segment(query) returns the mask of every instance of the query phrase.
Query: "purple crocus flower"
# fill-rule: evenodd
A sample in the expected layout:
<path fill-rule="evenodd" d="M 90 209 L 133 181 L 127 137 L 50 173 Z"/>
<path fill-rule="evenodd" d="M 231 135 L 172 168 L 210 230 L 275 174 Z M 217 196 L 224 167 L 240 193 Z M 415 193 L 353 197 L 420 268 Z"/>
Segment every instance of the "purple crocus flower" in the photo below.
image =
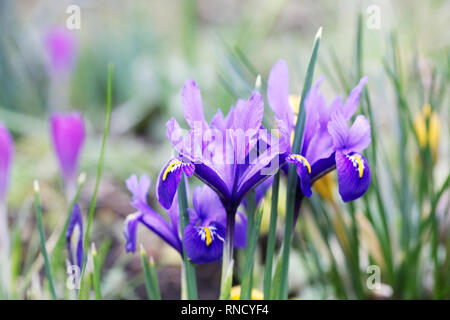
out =
<path fill-rule="evenodd" d="M 195 263 L 199 264 L 212 262 L 218 260 L 222 257 L 224 236 L 226 229 L 225 222 L 226 216 L 225 211 L 217 195 L 209 188 L 205 186 L 203 188 L 197 187 L 193 194 L 193 209 L 188 209 L 190 220 L 184 231 L 184 244 L 187 256 Z M 151 182 L 147 175 L 142 175 L 138 181 L 137 175 L 132 175 L 126 182 L 128 189 L 133 194 L 131 204 L 137 211 L 126 218 L 124 226 L 124 233 L 126 240 L 126 252 L 132 252 L 136 251 L 137 228 L 140 222 L 154 232 L 182 255 L 183 254 L 182 241 L 179 234 L 180 227 L 179 222 L 179 211 L 177 198 L 167 212 L 169 220 L 165 219 L 150 207 L 147 200 L 147 196 Z M 245 246 L 246 219 L 242 213 L 237 213 L 238 221 L 235 226 L 235 246 L 240 247 Z"/>
<path fill-rule="evenodd" d="M 83 257 L 84 253 L 83 248 L 83 225 L 82 214 L 78 203 L 75 203 L 72 211 L 67 230 L 66 235 L 66 239 L 68 252 L 69 260 L 72 265 L 77 265 L 81 270 L 83 262 Z M 74 256 L 71 243 L 72 241 L 72 237 L 74 233 L 76 228 L 78 228 L 78 239 L 76 242 L 76 251 Z"/>
<path fill-rule="evenodd" d="M 305 98 L 305 107 L 306 115 L 302 148 L 299 154 L 292 154 L 290 140 L 295 128 L 294 113 L 289 102 L 289 76 L 286 61 L 280 60 L 273 67 L 269 76 L 267 94 L 270 106 L 275 113 L 276 123 L 281 135 L 287 162 L 296 164 L 300 187 L 303 194 L 309 197 L 311 193 L 311 184 L 327 172 L 336 168 L 338 175 L 339 190 L 341 197 L 345 202 L 357 199 L 367 191 L 370 183 L 370 170 L 367 160 L 360 154 L 370 143 L 370 125 L 366 118 L 361 115 L 357 116 L 352 126 L 348 127 L 347 123 L 356 111 L 362 90 L 367 81 L 367 77 L 362 78 L 358 84 L 352 91 L 344 103 L 341 96 L 336 97 L 328 107 L 325 100 L 319 89 L 324 77 L 318 80 Z"/>
<path fill-rule="evenodd" d="M 0 123 L 0 202 L 4 201 L 9 183 L 10 170 L 13 157 L 14 153 L 14 142 L 12 137 L 8 130 L 4 125 Z"/>
<path fill-rule="evenodd" d="M 75 111 L 70 113 L 54 113 L 51 117 L 51 132 L 53 144 L 62 172 L 65 182 L 69 185 L 73 183 L 77 169 L 80 154 L 85 138 L 85 129 L 83 119 L 80 113 Z"/>
<path fill-rule="evenodd" d="M 278 144 L 261 127 L 264 109 L 263 97 L 256 91 L 247 101 L 238 100 L 235 106 L 231 108 L 229 114 L 225 117 L 219 109 L 209 125 L 204 118 L 201 94 L 198 86 L 192 79 L 188 79 L 185 83 L 182 94 L 182 105 L 185 119 L 191 128 L 186 137 L 182 136 L 180 127 L 174 117 L 166 123 L 166 134 L 178 153 L 177 157 L 171 159 L 162 169 L 158 180 L 157 191 L 158 199 L 163 207 L 170 208 L 183 171 L 188 178 L 194 174 L 216 192 L 226 210 L 227 214 L 234 215 L 245 194 L 262 182 L 279 168 L 271 162 L 274 160 L 278 161 L 279 151 Z"/>
<path fill-rule="evenodd" d="M 75 60 L 76 52 L 76 45 L 75 38 L 72 32 L 66 28 L 60 27 L 55 27 L 57 28 L 50 29 L 46 35 L 45 40 L 45 45 L 47 52 L 50 66 L 53 72 L 60 73 L 66 73 L 71 70 Z"/>

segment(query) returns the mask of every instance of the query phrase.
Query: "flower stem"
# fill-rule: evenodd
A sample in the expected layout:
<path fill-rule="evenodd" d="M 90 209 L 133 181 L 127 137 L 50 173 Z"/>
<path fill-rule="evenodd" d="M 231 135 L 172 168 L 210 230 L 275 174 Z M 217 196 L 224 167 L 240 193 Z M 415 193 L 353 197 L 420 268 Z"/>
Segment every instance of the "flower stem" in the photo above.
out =
<path fill-rule="evenodd" d="M 278 171 L 274 177 L 272 188 L 272 198 L 269 230 L 267 247 L 266 256 L 266 261 L 264 277 L 264 299 L 268 301 L 271 297 L 271 285 L 272 279 L 273 259 L 275 248 L 276 233 L 276 229 L 278 210 L 278 199 L 280 176 L 280 171 Z"/>
<path fill-rule="evenodd" d="M 102 298 L 100 286 L 100 275 L 101 271 L 100 268 L 100 264 L 96 248 L 94 243 L 92 243 L 91 251 L 93 262 L 94 269 L 93 276 L 93 284 L 95 296 L 96 301 L 97 300 L 102 300 Z"/>
<path fill-rule="evenodd" d="M 114 65 L 109 63 L 108 70 L 108 76 L 107 87 L 106 100 L 105 123 L 102 141 L 99 158 L 97 166 L 97 172 L 95 185 L 93 193 L 91 199 L 88 216 L 88 220 L 84 240 L 84 246 L 85 250 L 83 258 L 83 265 L 80 282 L 83 282 L 86 267 L 87 257 L 87 253 L 90 241 L 90 234 L 94 217 L 96 205 L 98 191 L 103 171 L 104 163 L 104 157 L 107 139 L 109 134 L 111 121 L 112 105 L 112 90 L 114 70 Z"/>
<path fill-rule="evenodd" d="M 221 280 L 220 299 L 222 300 L 226 300 L 230 299 L 230 295 L 232 282 L 234 261 L 233 260 L 234 234 L 235 219 L 236 209 L 232 210 L 227 210 L 227 216 L 226 235 L 223 249 L 222 266 L 222 275 Z"/>
<path fill-rule="evenodd" d="M 247 258 L 245 263 L 244 270 L 242 280 L 241 289 L 240 300 L 250 300 L 251 298 L 252 287 L 252 283 L 254 260 L 254 256 L 258 239 L 259 237 L 260 230 L 263 213 L 263 209 L 259 210 L 259 211 L 251 231 L 251 234 L 247 234 L 250 240 L 247 246 L 247 252 L 246 250 Z"/>
<path fill-rule="evenodd" d="M 39 185 L 37 180 L 34 181 L 35 203 L 35 208 L 37 221 L 39 232 L 41 246 L 41 250 L 44 260 L 45 270 L 49 285 L 52 298 L 55 300 L 57 299 L 56 292 L 54 286 L 53 278 L 51 270 L 51 266 L 45 244 L 45 237 L 43 225 L 42 220 L 42 213 L 40 201 L 40 194 Z"/>
<path fill-rule="evenodd" d="M 185 277 L 187 289 L 187 298 L 190 300 L 197 300 L 198 298 L 196 279 L 195 269 L 195 265 L 188 259 L 184 245 L 184 240 L 183 243 L 183 261 L 184 265 Z M 184 228 L 188 225 L 189 221 L 189 215 L 187 211 L 187 199 L 185 181 L 184 173 L 181 178 L 180 182 L 178 186 L 178 194 L 179 206 L 180 218 L 181 232 L 183 238 L 184 236 Z"/>

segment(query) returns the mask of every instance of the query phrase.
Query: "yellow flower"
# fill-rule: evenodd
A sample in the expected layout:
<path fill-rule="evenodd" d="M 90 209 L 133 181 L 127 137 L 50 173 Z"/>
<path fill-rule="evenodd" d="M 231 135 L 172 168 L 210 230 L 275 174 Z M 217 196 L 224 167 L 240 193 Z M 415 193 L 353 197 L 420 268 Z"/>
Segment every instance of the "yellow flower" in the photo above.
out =
<path fill-rule="evenodd" d="M 414 120 L 414 128 L 418 137 L 419 143 L 422 148 L 429 146 L 433 156 L 434 161 L 438 160 L 437 159 L 437 150 L 440 132 L 440 123 L 439 118 L 437 113 L 432 111 L 430 104 L 426 103 L 422 108 L 422 112 L 417 114 Z M 428 122 L 428 128 L 427 125 L 427 120 Z"/>
<path fill-rule="evenodd" d="M 230 295 L 232 301 L 233 300 L 240 300 L 241 288 L 240 286 L 236 286 L 232 287 Z M 251 300 L 263 300 L 264 296 L 262 292 L 256 289 L 252 289 Z"/>
<path fill-rule="evenodd" d="M 333 202 L 334 201 L 334 197 L 333 197 L 336 184 L 335 181 L 333 174 L 330 172 L 325 175 L 318 180 L 314 183 L 313 188 L 322 198 L 328 200 L 329 202 Z"/>

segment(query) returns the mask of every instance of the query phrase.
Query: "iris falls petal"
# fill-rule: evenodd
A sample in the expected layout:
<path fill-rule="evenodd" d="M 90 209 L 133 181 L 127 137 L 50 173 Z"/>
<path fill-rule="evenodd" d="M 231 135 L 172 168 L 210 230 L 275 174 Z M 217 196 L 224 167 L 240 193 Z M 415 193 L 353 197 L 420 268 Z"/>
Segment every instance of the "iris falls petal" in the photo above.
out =
<path fill-rule="evenodd" d="M 169 209 L 172 205 L 173 199 L 177 190 L 177 187 L 181 179 L 183 171 L 187 177 L 191 177 L 194 172 L 195 168 L 194 164 L 182 162 L 180 159 L 172 158 L 161 171 L 158 179 L 157 188 L 157 193 L 158 199 L 160 203 L 165 209 Z"/>
<path fill-rule="evenodd" d="M 343 201 L 346 202 L 352 201 L 362 196 L 367 190 L 370 184 L 371 175 L 369 166 L 365 157 L 358 153 L 353 152 L 345 155 L 342 151 L 337 151 L 335 155 L 337 172 L 338 178 L 339 192 Z"/>
<path fill-rule="evenodd" d="M 188 258 L 195 263 L 200 264 L 209 263 L 218 260 L 222 257 L 223 245 L 225 237 L 225 227 L 218 223 L 213 222 L 207 226 L 197 226 L 190 224 L 184 229 L 184 244 Z"/>

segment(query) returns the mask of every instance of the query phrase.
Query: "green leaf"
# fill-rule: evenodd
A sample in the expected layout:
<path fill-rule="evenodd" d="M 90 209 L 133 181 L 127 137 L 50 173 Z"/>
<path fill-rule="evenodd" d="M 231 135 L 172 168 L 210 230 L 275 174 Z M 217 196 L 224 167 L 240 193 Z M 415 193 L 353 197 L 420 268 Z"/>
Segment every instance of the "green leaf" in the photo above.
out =
<path fill-rule="evenodd" d="M 287 299 L 288 295 L 288 275 L 290 251 L 293 225 L 294 219 L 294 208 L 297 186 L 297 174 L 295 165 L 291 164 L 289 167 L 286 206 L 285 230 L 283 242 L 282 261 L 280 281 L 280 286 L 279 299 Z M 299 154 L 301 149 L 306 116 L 304 102 L 307 94 L 311 87 L 318 50 L 322 33 L 322 26 L 317 32 L 313 46 L 312 52 L 306 75 L 301 97 L 298 119 L 296 124 L 294 140 L 292 149 L 292 153 Z"/>
<path fill-rule="evenodd" d="M 39 232 L 41 248 L 41 252 L 43 256 L 45 269 L 46 274 L 49 285 L 51 295 L 54 300 L 57 300 L 56 292 L 54 287 L 54 283 L 52 273 L 50 261 L 46 248 L 46 243 L 44 229 L 42 221 L 42 213 L 40 201 L 40 190 L 39 185 L 37 180 L 34 181 L 35 204 L 35 208 L 37 221 Z"/>
<path fill-rule="evenodd" d="M 249 243 L 246 245 L 248 246 L 246 251 L 247 257 L 246 262 L 244 268 L 243 276 L 241 286 L 241 290 L 240 299 L 243 300 L 251 300 L 252 282 L 253 271 L 252 273 L 254 262 L 254 257 L 256 246 L 259 236 L 263 212 L 262 208 L 259 211 L 250 236 Z"/>

